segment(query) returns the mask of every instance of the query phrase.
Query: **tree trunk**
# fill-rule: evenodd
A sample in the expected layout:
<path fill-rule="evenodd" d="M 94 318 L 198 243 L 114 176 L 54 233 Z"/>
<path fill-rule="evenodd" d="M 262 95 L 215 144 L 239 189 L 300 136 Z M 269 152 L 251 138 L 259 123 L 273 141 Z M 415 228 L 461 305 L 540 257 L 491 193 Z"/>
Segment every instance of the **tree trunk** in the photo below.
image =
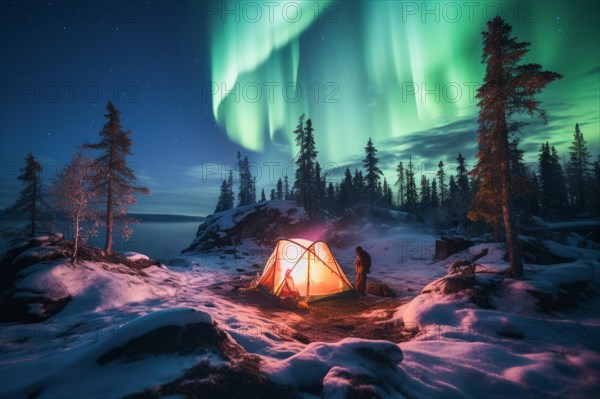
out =
<path fill-rule="evenodd" d="M 112 249 L 113 231 L 113 199 L 112 178 L 108 182 L 108 194 L 107 205 L 106 228 L 106 233 L 105 252 L 110 253 Z"/>
<path fill-rule="evenodd" d="M 510 276 L 516 277 L 520 277 L 523 271 L 523 267 L 518 246 L 518 236 L 513 221 L 510 203 L 510 174 L 508 160 L 506 156 L 502 161 L 501 165 L 502 175 L 502 209 L 505 228 L 506 244 L 509 257 L 510 266 L 507 272 Z"/>
<path fill-rule="evenodd" d="M 585 206 L 584 192 L 585 176 L 584 178 L 583 167 L 583 160 L 580 153 L 579 155 L 578 153 L 579 173 L 580 171 L 579 182 L 579 199 L 578 199 L 580 210 L 583 211 Z"/>
<path fill-rule="evenodd" d="M 35 236 L 36 209 L 37 195 L 37 185 L 38 187 L 37 177 L 35 177 L 34 182 L 32 201 L 32 208 L 31 221 L 30 236 L 33 237 Z"/>
<path fill-rule="evenodd" d="M 54 209 L 51 226 L 50 232 L 53 236 L 54 235 L 55 231 L 56 220 L 59 206 L 57 204 Z"/>
<path fill-rule="evenodd" d="M 78 214 L 75 219 L 73 228 L 74 230 L 74 243 L 73 252 L 71 257 L 71 261 L 74 262 L 76 261 L 79 244 L 79 214 Z"/>

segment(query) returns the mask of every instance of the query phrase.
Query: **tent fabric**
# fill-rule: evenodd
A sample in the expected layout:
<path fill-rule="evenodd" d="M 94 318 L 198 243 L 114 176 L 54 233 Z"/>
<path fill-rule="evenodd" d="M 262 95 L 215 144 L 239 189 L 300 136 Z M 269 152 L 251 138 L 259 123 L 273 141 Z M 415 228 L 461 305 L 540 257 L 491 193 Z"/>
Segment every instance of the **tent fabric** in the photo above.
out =
<path fill-rule="evenodd" d="M 283 296 L 291 284 L 301 297 L 310 302 L 342 296 L 354 294 L 354 289 L 337 262 L 328 246 L 322 241 L 313 242 L 305 239 L 282 239 L 277 242 L 276 246 L 267 263 L 258 284 L 260 288 L 275 296 Z"/>

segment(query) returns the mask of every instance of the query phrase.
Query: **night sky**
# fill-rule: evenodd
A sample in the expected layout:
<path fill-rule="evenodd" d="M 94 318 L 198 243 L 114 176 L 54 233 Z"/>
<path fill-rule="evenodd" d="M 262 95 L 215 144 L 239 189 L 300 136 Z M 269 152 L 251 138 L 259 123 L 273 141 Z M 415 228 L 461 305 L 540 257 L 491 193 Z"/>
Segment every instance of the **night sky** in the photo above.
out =
<path fill-rule="evenodd" d="M 334 166 L 358 166 L 368 137 L 374 138 L 387 180 L 394 181 L 393 169 L 399 160 L 408 160 L 409 155 L 425 173 L 434 173 L 434 163 L 440 160 L 451 163 L 460 150 L 473 164 L 476 147 L 478 109 L 473 95 L 484 74 L 481 58 L 481 34 L 487 20 L 499 13 L 513 26 L 516 38 L 533 43 L 526 59 L 565 76 L 562 80 L 551 84 L 541 96 L 550 121 L 546 126 L 535 120 L 523 129 L 522 142 L 528 162 L 536 161 L 540 142 L 549 140 L 566 159 L 575 124 L 579 124 L 595 160 L 600 150 L 600 37 L 598 19 L 600 2 L 549 1 L 439 2 L 320 2 L 164 2 L 156 1 L 100 2 L 0 2 L 0 147 L 1 171 L 0 208 L 12 203 L 21 187 L 17 170 L 30 150 L 42 164 L 48 182 L 82 142 L 97 142 L 107 101 L 112 100 L 122 113 L 123 128 L 133 131 L 133 164 L 142 184 L 149 186 L 153 195 L 141 198 L 134 212 L 203 215 L 213 211 L 221 177 L 234 167 L 237 150 L 254 160 L 259 187 L 268 193 L 282 174 L 293 176 L 293 131 L 302 112 L 313 119 L 320 162 L 335 182 L 341 175 Z"/>

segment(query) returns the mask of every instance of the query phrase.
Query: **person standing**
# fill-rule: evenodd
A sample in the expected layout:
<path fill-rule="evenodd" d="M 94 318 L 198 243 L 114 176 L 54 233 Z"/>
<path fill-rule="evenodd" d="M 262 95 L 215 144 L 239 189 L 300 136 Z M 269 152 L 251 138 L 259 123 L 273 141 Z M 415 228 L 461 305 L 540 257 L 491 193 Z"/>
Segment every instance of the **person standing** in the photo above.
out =
<path fill-rule="evenodd" d="M 356 271 L 355 289 L 358 294 L 365 296 L 366 294 L 367 274 L 370 273 L 371 260 L 370 254 L 365 251 L 362 247 L 358 246 L 356 249 L 356 259 L 354 263 Z"/>

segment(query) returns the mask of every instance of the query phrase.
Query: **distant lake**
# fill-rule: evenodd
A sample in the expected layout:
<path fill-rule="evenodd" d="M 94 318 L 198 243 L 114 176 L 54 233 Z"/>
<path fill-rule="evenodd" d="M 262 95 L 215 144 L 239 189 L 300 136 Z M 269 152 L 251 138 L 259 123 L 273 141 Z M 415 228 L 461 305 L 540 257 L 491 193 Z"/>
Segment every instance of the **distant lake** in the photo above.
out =
<path fill-rule="evenodd" d="M 160 259 L 180 254 L 181 251 L 189 246 L 195 237 L 197 229 L 204 218 L 174 215 L 131 215 L 138 219 L 141 223 L 130 225 L 135 231 L 128 241 L 123 240 L 117 224 L 115 227 L 113 249 L 120 252 L 134 251 L 145 254 L 155 259 Z M 27 223 L 22 220 L 1 220 L 2 227 L 23 228 Z M 95 246 L 104 247 L 105 230 L 101 229 L 98 235 L 90 241 Z M 3 254 L 6 249 L 7 244 L 4 239 L 0 244 L 0 250 Z M 60 220 L 57 224 L 60 231 L 65 222 Z M 66 234 L 69 239 L 71 234 Z"/>

